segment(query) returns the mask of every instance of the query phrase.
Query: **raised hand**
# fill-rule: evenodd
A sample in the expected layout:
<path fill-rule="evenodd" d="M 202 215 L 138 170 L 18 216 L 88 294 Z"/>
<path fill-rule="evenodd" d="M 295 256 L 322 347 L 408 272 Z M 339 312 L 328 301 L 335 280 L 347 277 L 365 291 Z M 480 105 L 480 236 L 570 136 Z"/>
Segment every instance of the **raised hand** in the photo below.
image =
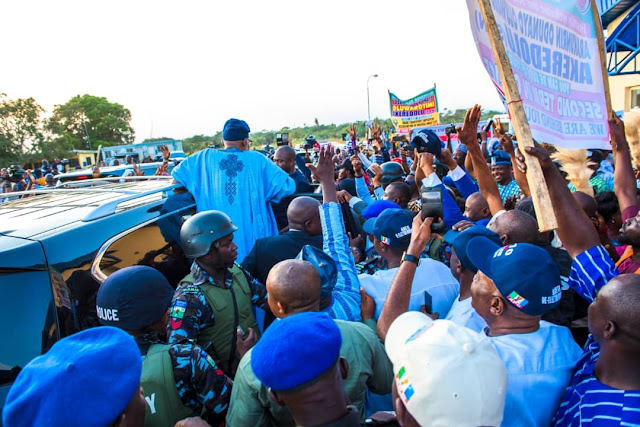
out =
<path fill-rule="evenodd" d="M 434 172 L 433 166 L 434 162 L 434 155 L 430 153 L 425 152 L 419 154 L 420 162 L 420 166 L 422 170 L 424 177 L 428 177 L 432 173 Z"/>
<path fill-rule="evenodd" d="M 499 141 L 502 149 L 509 154 L 511 154 L 515 152 L 513 144 L 512 139 L 509 135 L 505 134 L 501 134 L 499 137 Z"/>
<path fill-rule="evenodd" d="M 236 350 L 240 359 L 256 344 L 257 340 L 257 334 L 253 332 L 253 328 L 249 328 L 249 333 L 246 339 L 243 339 L 243 333 L 239 327 L 236 332 L 237 336 L 236 337 Z"/>
<path fill-rule="evenodd" d="M 434 221 L 434 218 L 426 218 L 423 222 L 421 215 L 417 215 L 413 218 L 411 240 L 407 253 L 417 256 L 423 252 L 431 236 L 431 225 Z"/>
<path fill-rule="evenodd" d="M 332 159 L 334 154 L 334 148 L 329 144 L 326 148 L 322 148 L 321 147 L 317 163 L 314 167 L 311 163 L 306 165 L 312 172 L 321 184 L 325 184 L 334 185 L 335 171 L 335 165 Z"/>
<path fill-rule="evenodd" d="M 458 165 L 457 163 L 452 157 L 451 151 L 449 149 L 443 148 L 441 151 L 441 155 L 442 163 L 443 163 L 451 170 L 455 169 Z"/>
<path fill-rule="evenodd" d="M 461 142 L 467 146 L 468 150 L 479 149 L 477 141 L 477 129 L 481 114 L 481 106 L 476 104 L 466 112 L 466 113 L 462 128 L 458 132 L 458 137 Z"/>
<path fill-rule="evenodd" d="M 354 155 L 352 156 L 351 156 L 350 160 L 354 169 L 354 174 L 358 177 L 362 176 L 363 174 L 363 165 L 361 160 L 358 155 Z"/>
<path fill-rule="evenodd" d="M 169 160 L 170 152 L 167 146 L 166 145 L 162 145 L 158 147 L 159 151 L 161 151 L 163 158 L 163 159 L 165 162 Z"/>
<path fill-rule="evenodd" d="M 157 169 L 155 173 L 156 176 L 160 176 L 167 175 L 168 173 L 168 163 L 162 163 Z"/>
<path fill-rule="evenodd" d="M 374 121 L 371 126 L 372 136 L 373 139 L 379 139 L 381 135 L 382 131 L 382 129 L 378 123 Z"/>
<path fill-rule="evenodd" d="M 496 118 L 493 123 L 492 126 L 492 130 L 493 136 L 499 139 L 503 135 L 505 135 L 504 131 L 502 127 L 501 122 L 499 118 Z"/>
<path fill-rule="evenodd" d="M 141 170 L 141 168 L 139 164 L 135 164 L 135 163 L 132 165 L 135 176 L 144 176 L 144 174 Z"/>
<path fill-rule="evenodd" d="M 356 125 L 354 124 L 352 124 L 346 129 L 349 135 L 351 141 L 355 141 L 356 139 Z"/>
<path fill-rule="evenodd" d="M 615 151 L 620 145 L 620 148 L 628 148 L 627 139 L 626 141 L 624 122 L 619 118 L 615 112 L 611 111 L 608 120 L 610 132 L 611 142 L 612 147 Z"/>

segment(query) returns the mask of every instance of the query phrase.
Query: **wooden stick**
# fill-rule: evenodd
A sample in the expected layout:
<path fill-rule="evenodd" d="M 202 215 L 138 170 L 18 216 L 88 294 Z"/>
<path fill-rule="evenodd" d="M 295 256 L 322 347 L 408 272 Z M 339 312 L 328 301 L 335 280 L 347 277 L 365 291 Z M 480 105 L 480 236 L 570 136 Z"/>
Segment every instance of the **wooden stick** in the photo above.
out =
<path fill-rule="evenodd" d="M 601 61 L 601 67 L 603 79 L 605 100 L 606 106 L 607 118 L 609 112 L 612 111 L 612 106 L 610 93 L 608 69 L 607 64 L 606 49 L 603 32 L 601 19 L 599 13 L 595 0 L 591 0 L 592 15 L 593 15 L 596 31 L 596 36 L 599 54 Z M 616 147 L 612 147 L 614 163 L 615 166 L 616 151 Z"/>
<path fill-rule="evenodd" d="M 479 4 L 484 20 L 501 79 L 503 88 L 507 99 L 510 115 L 516 135 L 518 144 L 522 149 L 527 168 L 526 176 L 529 184 L 540 231 L 547 231 L 557 228 L 557 222 L 553 212 L 551 201 L 545 179 L 539 163 L 536 159 L 525 152 L 524 147 L 534 147 L 533 140 L 520 95 L 508 57 L 498 29 L 495 17 L 489 0 L 479 0 Z"/>
<path fill-rule="evenodd" d="M 595 0 L 591 0 L 591 5 L 596 31 L 596 36 L 599 53 L 601 60 L 601 65 L 604 87 L 607 115 L 612 109 L 608 76 L 606 52 L 604 37 L 602 29 L 602 24 L 598 9 Z"/>

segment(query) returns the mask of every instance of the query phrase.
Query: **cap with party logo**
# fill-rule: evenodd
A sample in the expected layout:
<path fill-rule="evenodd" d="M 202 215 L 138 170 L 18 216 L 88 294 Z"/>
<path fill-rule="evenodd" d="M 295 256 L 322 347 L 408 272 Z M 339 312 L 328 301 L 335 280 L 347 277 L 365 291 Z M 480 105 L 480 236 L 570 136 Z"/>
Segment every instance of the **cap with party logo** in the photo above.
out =
<path fill-rule="evenodd" d="M 393 247 L 405 247 L 409 245 L 411 237 L 412 222 L 412 218 L 409 213 L 401 209 L 387 209 L 375 218 L 371 218 L 362 225 L 365 232 L 372 235 L 386 245 Z"/>
<path fill-rule="evenodd" d="M 463 426 L 499 426 L 503 418 L 508 372 L 488 337 L 447 320 L 433 320 L 420 312 L 405 312 L 392 323 L 386 336 L 385 347 L 393 366 L 395 384 L 400 398 L 407 410 L 420 425 Z"/>
<path fill-rule="evenodd" d="M 475 267 L 491 279 L 504 298 L 520 311 L 531 316 L 541 316 L 558 305 L 562 296 L 560 272 L 557 265 L 546 250 L 532 244 L 520 243 L 509 245 L 502 247 L 485 237 L 476 237 L 469 242 L 467 249 L 467 255 Z"/>

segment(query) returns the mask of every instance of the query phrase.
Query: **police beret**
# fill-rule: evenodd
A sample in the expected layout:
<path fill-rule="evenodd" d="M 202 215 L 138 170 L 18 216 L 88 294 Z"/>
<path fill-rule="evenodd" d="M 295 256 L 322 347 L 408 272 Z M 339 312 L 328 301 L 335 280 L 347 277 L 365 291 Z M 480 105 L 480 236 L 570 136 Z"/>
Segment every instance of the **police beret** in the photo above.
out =
<path fill-rule="evenodd" d="M 110 275 L 101 286 L 98 292 L 96 302 L 97 314 L 101 325 L 118 327 L 127 331 L 138 331 L 161 320 L 171 303 L 175 291 L 164 276 L 156 269 L 146 266 L 133 266 L 124 268 Z"/>
<path fill-rule="evenodd" d="M 77 333 L 59 341 L 45 354 L 35 358 L 25 366 L 10 389 L 3 410 L 2 419 L 4 426 L 109 426 L 126 408 L 137 392 L 140 384 L 142 365 L 140 352 L 133 338 L 122 330 L 111 327 L 96 327 Z"/>
<path fill-rule="evenodd" d="M 262 337 L 253 348 L 251 358 L 251 367 L 257 378 L 267 387 L 277 391 L 287 391 L 302 387 L 325 374 L 334 366 L 339 356 L 342 342 L 340 331 L 334 320 L 327 313 L 307 312 L 290 316 L 275 322 L 267 329 Z"/>

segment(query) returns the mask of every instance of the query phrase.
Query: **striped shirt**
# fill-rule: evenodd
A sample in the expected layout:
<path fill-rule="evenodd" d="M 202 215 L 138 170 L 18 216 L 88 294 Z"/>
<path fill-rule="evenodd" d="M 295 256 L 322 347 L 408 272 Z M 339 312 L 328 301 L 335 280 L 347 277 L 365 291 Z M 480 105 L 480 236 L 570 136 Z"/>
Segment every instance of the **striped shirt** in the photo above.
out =
<path fill-rule="evenodd" d="M 360 322 L 361 320 L 359 282 L 353 256 L 350 250 L 348 237 L 346 233 L 341 209 L 339 203 L 331 202 L 321 205 L 320 212 L 323 234 L 323 251 L 335 260 L 337 272 L 337 281 L 332 293 L 332 300 L 330 306 L 323 310 L 335 319 Z"/>
<path fill-rule="evenodd" d="M 572 380 L 566 391 L 561 404 L 553 421 L 553 425 L 560 426 L 583 426 L 587 425 L 602 426 L 640 426 L 640 390 L 617 390 L 598 381 L 594 373 L 594 368 L 600 353 L 600 347 L 591 334 L 585 346 L 583 353 L 575 368 Z M 578 255 L 573 261 L 569 283 L 573 288 L 589 302 L 593 302 L 596 294 L 610 279 L 619 274 L 606 251 L 602 246 L 596 246 Z"/>

